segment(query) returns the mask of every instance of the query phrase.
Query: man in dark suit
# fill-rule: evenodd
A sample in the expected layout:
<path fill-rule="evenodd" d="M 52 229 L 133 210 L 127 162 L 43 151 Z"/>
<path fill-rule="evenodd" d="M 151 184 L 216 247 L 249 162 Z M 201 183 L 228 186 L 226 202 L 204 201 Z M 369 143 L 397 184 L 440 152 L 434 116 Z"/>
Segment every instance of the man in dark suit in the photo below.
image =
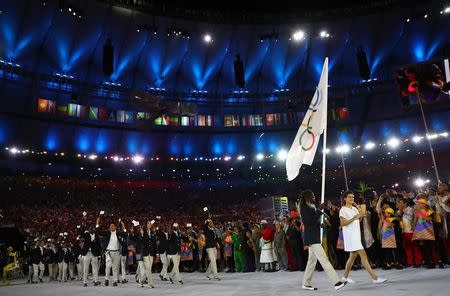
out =
<path fill-rule="evenodd" d="M 121 279 L 123 284 L 128 283 L 127 279 L 126 278 L 126 264 L 128 253 L 128 249 L 129 235 L 123 222 L 119 218 L 119 222 L 121 226 L 121 231 L 123 232 L 123 236 L 120 254 L 120 267 Z"/>
<path fill-rule="evenodd" d="M 31 262 L 33 266 L 33 283 L 37 283 L 39 278 L 39 282 L 43 283 L 43 277 L 45 269 L 44 260 L 46 250 L 44 248 L 44 241 L 42 240 L 38 240 L 38 241 L 35 248 L 31 250 Z"/>
<path fill-rule="evenodd" d="M 209 280 L 211 280 L 211 273 L 215 280 L 220 280 L 218 275 L 216 257 L 217 259 L 217 253 L 218 239 L 212 219 L 209 217 L 205 222 L 204 226 L 205 244 L 206 251 L 208 255 L 210 262 L 206 271 L 206 275 Z"/>
<path fill-rule="evenodd" d="M 83 238 L 84 242 L 81 252 L 83 263 L 83 278 L 84 286 L 87 287 L 87 280 L 90 264 L 92 267 L 93 281 L 95 286 L 99 286 L 98 275 L 99 263 L 99 259 L 98 259 L 101 255 L 101 247 L 99 238 L 96 232 L 96 228 L 92 227 L 88 230 L 87 230 L 80 234 Z"/>
<path fill-rule="evenodd" d="M 169 279 L 171 283 L 174 283 L 173 279 L 175 276 L 175 280 L 180 284 L 183 284 L 179 271 L 180 256 L 181 250 L 181 245 L 180 234 L 178 228 L 178 223 L 174 223 L 172 229 L 172 230 L 169 235 L 168 249 L 167 253 L 169 258 L 173 263 L 173 267 L 171 272 L 169 275 Z"/>
<path fill-rule="evenodd" d="M 308 251 L 309 253 L 307 265 L 305 270 L 302 288 L 306 290 L 316 290 L 318 289 L 311 286 L 312 276 L 318 260 L 322 267 L 334 286 L 336 290 L 338 290 L 345 286 L 346 282 L 341 282 L 336 272 L 329 261 L 321 244 L 321 217 L 323 214 L 322 210 L 316 208 L 315 203 L 315 196 L 313 192 L 309 190 L 306 190 L 300 193 L 300 204 L 296 206 L 300 208 L 301 216 L 303 220 L 304 228 L 304 244 L 308 246 Z"/>
<path fill-rule="evenodd" d="M 152 277 L 152 269 L 154 258 L 156 254 L 156 236 L 154 226 L 155 221 L 153 220 L 147 222 L 147 226 L 143 234 L 143 257 L 145 270 L 148 284 L 149 288 L 154 288 Z"/>
<path fill-rule="evenodd" d="M 159 242 L 158 247 L 158 251 L 162 265 L 162 268 L 160 273 L 159 276 L 162 281 L 168 281 L 167 276 L 167 271 L 169 263 L 169 259 L 168 259 L 167 255 L 169 240 L 169 234 L 166 225 L 162 226 L 158 233 L 158 238 Z"/>

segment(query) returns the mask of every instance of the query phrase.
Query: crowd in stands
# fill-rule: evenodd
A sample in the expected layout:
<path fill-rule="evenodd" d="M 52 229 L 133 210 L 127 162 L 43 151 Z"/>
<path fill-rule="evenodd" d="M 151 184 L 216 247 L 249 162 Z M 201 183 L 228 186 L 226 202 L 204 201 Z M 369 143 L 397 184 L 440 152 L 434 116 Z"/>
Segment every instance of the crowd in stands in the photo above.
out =
<path fill-rule="evenodd" d="M 123 259 L 122 274 L 134 273 L 138 282 L 148 281 L 142 268 L 138 236 L 146 231 L 154 233 L 156 246 L 154 262 L 151 268 L 153 272 L 160 272 L 163 267 L 160 257 L 161 232 L 170 232 L 175 228 L 180 237 L 179 253 L 180 257 L 180 272 L 205 271 L 209 263 L 205 245 L 205 222 L 208 218 L 214 222 L 214 229 L 217 239 L 217 267 L 221 272 L 290 271 L 304 270 L 307 260 L 307 249 L 302 240 L 302 218 L 297 203 L 292 203 L 288 213 L 273 213 L 272 217 L 263 217 L 255 199 L 250 202 L 243 196 L 240 200 L 234 197 L 229 200 L 188 200 L 185 205 L 166 203 L 152 203 L 152 197 L 145 198 L 121 195 L 121 188 L 114 187 L 102 188 L 92 192 L 78 188 L 76 198 L 69 192 L 75 188 L 70 182 L 61 184 L 56 180 L 51 182 L 41 179 L 38 184 L 51 187 L 53 198 L 45 198 L 41 193 L 38 200 L 22 199 L 10 200 L 0 208 L 0 223 L 4 226 L 13 226 L 19 228 L 25 239 L 25 244 L 11 247 L 4 237 L 0 240 L 2 248 L 1 266 L 4 271 L 4 281 L 8 279 L 8 271 L 18 265 L 28 274 L 29 283 L 42 281 L 41 269 L 33 266 L 32 251 L 41 248 L 43 269 L 51 281 L 81 280 L 83 276 L 82 253 L 85 235 L 89 228 L 93 231 L 107 230 L 113 223 L 125 236 L 121 251 Z M 446 182 L 416 192 L 388 190 L 379 194 L 371 190 L 355 193 L 358 208 L 364 207 L 367 213 L 361 221 L 362 243 L 373 267 L 402 269 L 407 267 L 444 268 L 448 261 L 448 229 L 450 206 L 450 193 Z M 344 249 L 339 213 L 341 202 L 339 197 L 317 206 L 324 211 L 322 244 L 333 267 L 343 269 L 348 256 Z M 107 260 L 105 253 L 106 246 L 98 246 L 104 252 L 98 253 L 100 274 L 104 271 Z M 269 242 L 274 253 L 268 256 L 263 247 Z M 31 181 L 27 179 L 26 184 L 15 184 L 20 188 L 26 188 Z M 354 269 L 362 268 L 357 260 Z M 117 196 L 111 197 L 111 189 Z M 123 274 L 122 282 L 127 283 Z M 167 280 L 165 275 L 160 279 Z"/>

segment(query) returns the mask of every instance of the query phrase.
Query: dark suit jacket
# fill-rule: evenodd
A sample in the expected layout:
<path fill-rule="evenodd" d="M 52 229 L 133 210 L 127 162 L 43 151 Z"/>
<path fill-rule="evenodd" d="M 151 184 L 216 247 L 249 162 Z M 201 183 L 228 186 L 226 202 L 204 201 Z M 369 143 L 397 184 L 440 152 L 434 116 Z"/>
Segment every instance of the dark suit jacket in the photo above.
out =
<path fill-rule="evenodd" d="M 84 242 L 83 247 L 81 251 L 81 255 L 84 256 L 88 253 L 89 249 L 90 249 L 93 255 L 93 256 L 97 257 L 101 255 L 101 245 L 100 240 L 97 234 L 95 234 L 95 239 L 91 241 L 91 236 L 89 232 L 84 232 L 82 235 L 83 239 L 84 237 Z"/>
<path fill-rule="evenodd" d="M 42 253 L 39 247 L 37 247 L 33 249 L 32 248 L 30 256 L 31 258 L 31 263 L 34 264 L 39 264 L 40 262 L 44 263 L 44 259 L 45 253 L 46 251 L 44 247 Z"/>
<path fill-rule="evenodd" d="M 167 236 L 166 235 L 163 231 L 159 231 L 158 234 L 158 238 L 159 242 L 158 247 L 158 252 L 159 254 L 163 254 L 167 252 L 168 250 L 169 243 L 169 239 L 165 237 Z"/>
<path fill-rule="evenodd" d="M 156 247 L 156 234 L 153 232 L 152 231 L 149 235 L 147 231 L 145 231 L 143 237 L 143 251 L 142 255 L 145 257 L 146 256 L 155 256 L 157 248 Z"/>
<path fill-rule="evenodd" d="M 205 242 L 205 248 L 215 248 L 218 242 L 218 238 L 214 230 L 209 228 L 205 222 L 204 228 Z"/>
<path fill-rule="evenodd" d="M 167 254 L 169 255 L 173 255 L 180 254 L 181 252 L 181 241 L 179 232 L 178 234 L 172 231 L 169 235 L 169 240 Z"/>
<path fill-rule="evenodd" d="M 302 219 L 304 226 L 304 230 L 303 239 L 305 245 L 320 244 L 321 243 L 320 232 L 320 218 L 324 213 L 318 209 L 315 209 L 305 204 L 301 205 L 301 213 Z"/>

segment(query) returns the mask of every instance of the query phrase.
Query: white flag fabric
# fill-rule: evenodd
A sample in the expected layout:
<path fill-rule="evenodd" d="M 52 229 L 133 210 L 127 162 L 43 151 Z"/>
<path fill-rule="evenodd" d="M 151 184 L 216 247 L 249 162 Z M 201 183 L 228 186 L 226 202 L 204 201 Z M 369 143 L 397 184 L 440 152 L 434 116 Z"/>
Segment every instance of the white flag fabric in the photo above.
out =
<path fill-rule="evenodd" d="M 304 164 L 311 165 L 315 156 L 320 137 L 327 125 L 327 112 L 328 90 L 328 58 L 326 58 L 323 67 L 319 83 L 305 116 L 300 126 L 286 158 L 286 167 L 288 180 L 291 181 L 296 178 L 302 165 Z"/>

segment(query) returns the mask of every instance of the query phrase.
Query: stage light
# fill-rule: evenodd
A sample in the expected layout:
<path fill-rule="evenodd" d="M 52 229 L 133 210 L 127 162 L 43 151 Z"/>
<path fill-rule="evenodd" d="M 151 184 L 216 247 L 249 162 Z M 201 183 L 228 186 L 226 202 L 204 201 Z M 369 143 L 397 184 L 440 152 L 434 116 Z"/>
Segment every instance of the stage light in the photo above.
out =
<path fill-rule="evenodd" d="M 287 156 L 287 154 L 288 154 L 286 150 L 282 149 L 284 150 L 280 150 L 277 155 L 278 160 L 282 161 L 286 160 Z"/>
<path fill-rule="evenodd" d="M 425 14 L 424 17 L 425 19 L 428 18 L 428 14 Z"/>
<path fill-rule="evenodd" d="M 439 135 L 439 136 L 444 137 L 448 137 L 448 132 L 444 132 L 440 134 Z"/>
<path fill-rule="evenodd" d="M 409 23 L 410 22 L 410 18 L 406 18 L 408 19 L 405 21 Z"/>
<path fill-rule="evenodd" d="M 324 151 L 327 155 L 328 154 L 332 151 L 328 148 L 326 150 L 322 150 L 322 154 Z"/>
<path fill-rule="evenodd" d="M 414 143 L 418 143 L 421 142 L 422 138 L 423 137 L 418 136 L 414 136 L 412 139 L 412 140 Z"/>
<path fill-rule="evenodd" d="M 293 33 L 295 34 L 292 35 L 292 39 L 297 42 L 298 42 L 305 39 L 305 32 L 301 30 L 299 30 Z"/>
<path fill-rule="evenodd" d="M 336 147 L 336 152 L 338 153 L 345 154 L 349 152 L 351 151 L 349 150 L 351 150 L 349 145 L 346 144 Z"/>
<path fill-rule="evenodd" d="M 387 145 L 391 147 L 391 148 L 395 148 L 399 146 L 400 144 L 400 140 L 396 138 L 392 138 L 388 140 Z"/>
<path fill-rule="evenodd" d="M 117 162 L 121 159 L 117 156 L 114 156 L 113 159 L 116 163 Z"/>
<path fill-rule="evenodd" d="M 15 147 L 12 147 L 10 150 L 11 155 L 12 154 L 16 154 L 21 152 Z"/>
<path fill-rule="evenodd" d="M 450 7 L 446 7 L 443 11 L 445 13 L 450 13 Z"/>
<path fill-rule="evenodd" d="M 209 34 L 205 34 L 203 40 L 205 41 L 203 42 L 210 43 L 213 41 L 213 40 L 211 35 Z"/>
<path fill-rule="evenodd" d="M 264 158 L 264 154 L 260 153 L 256 155 L 256 159 L 260 161 L 262 161 Z"/>
<path fill-rule="evenodd" d="M 245 158 L 245 156 L 244 155 L 240 155 L 236 158 L 239 160 L 244 160 Z"/>
<path fill-rule="evenodd" d="M 367 142 L 369 143 L 366 143 L 364 147 L 365 147 L 366 150 L 371 150 L 376 147 L 375 143 L 371 142 Z"/>
<path fill-rule="evenodd" d="M 90 154 L 88 158 L 91 160 L 93 160 L 97 159 L 97 155 L 93 154 L 91 154 L 91 156 Z"/>
<path fill-rule="evenodd" d="M 428 134 L 427 136 L 427 140 L 428 139 L 432 140 L 438 138 L 438 135 L 436 134 Z"/>
<path fill-rule="evenodd" d="M 136 164 L 140 164 L 144 159 L 143 157 L 139 155 L 135 155 L 134 157 L 133 155 L 132 161 Z"/>
<path fill-rule="evenodd" d="M 322 38 L 329 38 L 330 36 L 330 35 L 327 31 L 323 30 L 324 31 L 321 31 L 319 36 Z"/>
<path fill-rule="evenodd" d="M 423 187 L 426 183 L 426 181 L 421 178 L 417 178 L 414 182 L 414 184 L 418 187 Z"/>
<path fill-rule="evenodd" d="M 224 159 L 224 161 L 228 161 L 232 159 L 231 158 L 230 156 L 225 156 Z"/>

